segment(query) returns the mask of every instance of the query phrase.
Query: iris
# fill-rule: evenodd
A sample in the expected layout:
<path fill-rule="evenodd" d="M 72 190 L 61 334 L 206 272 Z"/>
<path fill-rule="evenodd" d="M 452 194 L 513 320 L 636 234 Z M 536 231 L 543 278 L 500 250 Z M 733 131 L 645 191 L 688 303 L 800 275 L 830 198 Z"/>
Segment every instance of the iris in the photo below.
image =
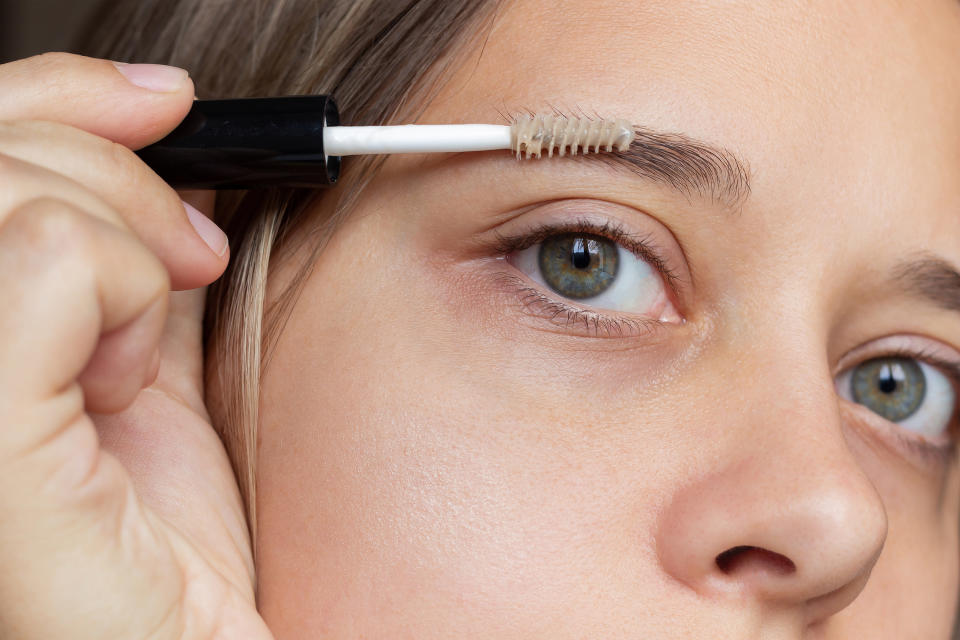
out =
<path fill-rule="evenodd" d="M 573 299 L 583 299 L 595 297 L 608 289 L 614 282 L 618 268 L 618 249 L 615 243 L 603 237 L 581 234 L 566 233 L 553 236 L 547 239 L 541 244 L 538 257 L 540 270 L 547 284 L 562 296 Z"/>
<path fill-rule="evenodd" d="M 863 405 L 876 413 L 893 422 L 901 421 L 913 414 L 922 405 L 926 391 L 926 379 L 920 366 L 914 359 L 897 357 L 881 357 L 865 361 L 853 369 L 851 379 L 851 391 L 854 401 Z"/>

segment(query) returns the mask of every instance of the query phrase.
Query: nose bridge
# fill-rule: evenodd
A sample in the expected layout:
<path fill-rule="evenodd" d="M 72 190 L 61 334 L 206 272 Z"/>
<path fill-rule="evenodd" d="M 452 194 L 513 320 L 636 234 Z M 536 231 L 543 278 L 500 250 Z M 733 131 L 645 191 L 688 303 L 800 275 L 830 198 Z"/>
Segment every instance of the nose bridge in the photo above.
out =
<path fill-rule="evenodd" d="M 727 395 L 703 432 L 721 434 L 705 468 L 696 470 L 663 510 L 657 534 L 658 553 L 665 571 L 702 594 L 749 593 L 759 601 L 804 605 L 809 615 L 820 618 L 847 605 L 860 592 L 884 543 L 887 521 L 881 498 L 846 446 L 830 370 L 825 358 L 823 346 L 802 338 L 762 346 L 755 343 L 738 354 L 717 355 L 722 361 L 739 363 L 724 379 L 723 388 L 739 390 Z"/>

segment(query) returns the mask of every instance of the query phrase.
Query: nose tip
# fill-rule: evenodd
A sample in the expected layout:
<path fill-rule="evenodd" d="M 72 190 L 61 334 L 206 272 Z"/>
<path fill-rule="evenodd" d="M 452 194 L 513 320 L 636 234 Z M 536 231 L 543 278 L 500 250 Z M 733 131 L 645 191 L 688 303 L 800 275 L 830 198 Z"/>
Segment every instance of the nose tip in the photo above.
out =
<path fill-rule="evenodd" d="M 789 476 L 763 472 L 759 464 L 735 466 L 689 486 L 673 498 L 662 519 L 657 542 L 661 562 L 665 571 L 703 595 L 719 597 L 731 594 L 746 595 L 762 603 L 803 607 L 808 624 L 816 622 L 847 606 L 862 590 L 883 546 L 887 529 L 886 513 L 875 490 L 858 469 L 853 473 L 819 474 L 804 481 Z M 766 476 L 768 483 L 756 482 Z"/>
<path fill-rule="evenodd" d="M 756 598 L 773 602 L 805 604 L 807 623 L 819 621 L 842 609 L 852 602 L 863 589 L 883 547 L 887 529 L 885 512 L 871 509 L 854 513 L 828 514 L 829 504 L 823 504 L 812 514 L 820 521 L 809 524 L 788 520 L 780 534 L 769 528 L 770 534 L 753 538 L 758 546 L 740 545 L 729 548 L 717 555 L 714 562 L 718 572 L 714 579 L 727 582 L 726 588 L 751 592 Z"/>

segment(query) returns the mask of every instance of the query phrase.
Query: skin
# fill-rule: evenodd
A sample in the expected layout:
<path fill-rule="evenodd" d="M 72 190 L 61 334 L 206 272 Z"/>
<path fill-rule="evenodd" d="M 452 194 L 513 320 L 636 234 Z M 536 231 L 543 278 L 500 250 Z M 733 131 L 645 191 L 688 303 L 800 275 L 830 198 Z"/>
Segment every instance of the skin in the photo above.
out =
<path fill-rule="evenodd" d="M 582 2 L 562 7 L 519 0 L 504 8 L 485 47 L 464 63 L 424 115 L 423 122 L 496 121 L 500 111 L 562 107 L 626 117 L 641 125 L 685 133 L 733 150 L 751 169 L 752 195 L 732 206 L 575 159 L 516 162 L 502 153 L 393 157 L 324 252 L 265 372 L 262 403 L 258 613 L 251 551 L 235 479 L 208 416 L 200 334 L 205 285 L 220 276 L 230 256 L 199 237 L 180 198 L 210 214 L 214 194 L 175 192 L 130 153 L 170 132 L 188 110 L 195 93 L 186 74 L 54 53 L 0 66 L 0 517 L 0 638 L 43 639 L 261 640 L 322 637 L 671 638 L 947 638 L 957 596 L 958 471 L 917 453 L 917 437 L 838 395 L 835 380 L 863 359 L 910 347 L 960 361 L 957 316 L 888 281 L 890 267 L 921 250 L 958 266 L 960 135 L 956 54 L 960 7 L 944 0 L 907 3 L 764 3 Z M 616 223 L 654 244 L 681 282 L 655 333 L 600 337 L 550 320 L 520 301 L 535 284 L 491 248 L 494 240 L 541 223 L 588 218 Z M 271 263 L 271 298 L 302 264 L 305 251 Z M 606 312 L 637 320 L 643 310 Z"/>
<path fill-rule="evenodd" d="M 602 163 L 563 159 L 518 162 L 504 153 L 392 157 L 318 260 L 263 376 L 259 481 L 259 605 L 276 638 L 947 638 L 957 598 L 959 481 L 955 463 L 940 468 L 898 444 L 896 426 L 836 394 L 836 375 L 905 341 L 960 360 L 960 317 L 888 282 L 888 270 L 922 250 L 960 266 L 960 52 L 960 5 L 946 0 L 911 2 L 699 2 L 586 0 L 575 3 L 517 0 L 501 9 L 488 40 L 457 70 L 421 119 L 423 123 L 498 122 L 503 111 L 581 110 L 687 135 L 730 149 L 750 168 L 751 195 L 733 207 L 608 169 Z M 497 276 L 518 271 L 483 243 L 545 221 L 570 220 L 587 212 L 652 238 L 684 282 L 673 302 L 683 320 L 646 335 L 596 338 L 531 313 Z M 304 250 L 272 271 L 269 292 L 274 298 L 302 265 Z M 716 556 L 743 544 L 767 551 L 743 554 L 724 573 Z"/>

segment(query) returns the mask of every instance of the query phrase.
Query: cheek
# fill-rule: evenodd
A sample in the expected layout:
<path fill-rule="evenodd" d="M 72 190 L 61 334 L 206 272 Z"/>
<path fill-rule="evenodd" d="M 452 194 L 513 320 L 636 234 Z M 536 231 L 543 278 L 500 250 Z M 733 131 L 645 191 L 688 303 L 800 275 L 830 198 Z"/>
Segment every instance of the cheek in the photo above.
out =
<path fill-rule="evenodd" d="M 890 533 L 881 555 L 864 590 L 853 603 L 830 620 L 828 630 L 838 638 L 916 638 L 919 629 L 923 629 L 922 638 L 951 638 L 951 626 L 956 611 L 959 563 L 956 518 L 941 520 L 940 526 L 929 526 L 929 513 L 898 512 L 890 514 Z M 920 517 L 920 521 L 909 521 L 913 517 Z"/>
<path fill-rule="evenodd" d="M 352 630 L 359 623 L 366 633 L 417 626 L 488 632 L 498 620 L 523 625 L 580 605 L 586 594 L 602 592 L 628 594 L 646 579 L 654 592 L 669 597 L 646 547 L 653 518 L 653 496 L 668 494 L 669 474 L 640 474 L 635 461 L 629 478 L 618 462 L 635 444 L 619 443 L 599 426 L 613 421 L 583 393 L 574 395 L 552 363 L 519 357 L 513 341 L 488 336 L 462 323 L 458 314 L 437 308 L 435 282 L 417 277 L 415 268 L 371 270 L 363 264 L 389 265 L 401 256 L 372 255 L 351 240 L 350 230 L 327 248 L 286 326 L 264 376 L 258 477 L 260 604 L 273 629 Z M 641 617 L 651 601 L 624 603 Z M 586 614 L 580 622 L 595 630 L 605 623 Z M 377 233 L 362 222 L 356 234 Z M 349 287 L 324 284 L 353 282 Z"/>
<path fill-rule="evenodd" d="M 960 469 L 954 464 L 943 483 L 915 472 L 903 460 L 882 447 L 870 446 L 854 431 L 846 431 L 847 443 L 862 468 L 882 497 L 889 524 L 887 537 L 882 552 L 863 591 L 853 603 L 830 620 L 829 629 L 837 638 L 868 637 L 908 638 L 916 636 L 918 629 L 923 628 L 923 638 L 949 638 L 957 604 L 960 569 L 960 528 L 956 525 L 960 517 Z"/>
<path fill-rule="evenodd" d="M 532 637 L 549 627 L 557 637 L 616 637 L 627 624 L 664 630 L 664 637 L 680 637 L 664 625 L 716 625 L 719 615 L 662 571 L 654 550 L 658 518 L 685 481 L 724 460 L 773 458 L 751 454 L 777 434 L 761 410 L 749 421 L 743 407 L 766 407 L 773 392 L 741 367 L 736 378 L 714 375 L 747 354 L 744 350 L 701 358 L 701 376 L 691 380 L 665 378 L 644 363 L 675 360 L 665 353 L 563 351 L 560 337 L 520 328 L 518 320 L 450 268 L 438 270 L 379 214 L 353 218 L 326 248 L 289 319 L 263 376 L 258 478 L 259 607 L 278 637 L 358 636 L 391 637 L 402 629 L 412 637 Z M 956 477 L 943 501 L 953 511 L 940 513 L 928 487 L 910 484 L 898 461 L 847 442 L 881 496 L 891 522 L 888 544 L 865 593 L 834 624 L 850 624 L 846 637 L 873 637 L 860 631 L 884 611 L 898 611 L 904 637 L 918 614 L 934 622 L 949 620 L 956 584 Z M 775 466 L 788 477 L 796 475 L 790 464 L 812 464 L 817 437 L 785 449 Z M 796 413 L 812 426 L 823 416 Z"/>

